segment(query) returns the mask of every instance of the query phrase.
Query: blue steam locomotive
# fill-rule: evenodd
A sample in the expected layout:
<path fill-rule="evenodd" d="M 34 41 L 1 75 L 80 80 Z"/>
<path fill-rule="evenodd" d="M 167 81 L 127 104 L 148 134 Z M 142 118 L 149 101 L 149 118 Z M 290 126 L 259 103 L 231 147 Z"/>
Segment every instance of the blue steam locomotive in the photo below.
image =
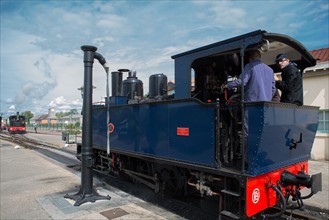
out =
<path fill-rule="evenodd" d="M 321 173 L 312 176 L 308 174 L 308 162 L 318 124 L 318 108 L 311 106 L 298 106 L 293 104 L 269 102 L 243 102 L 243 87 L 232 91 L 225 91 L 220 86 L 237 77 L 243 70 L 246 59 L 244 54 L 250 50 L 257 49 L 261 51 L 263 62 L 270 66 L 276 72 L 280 71 L 275 63 L 275 56 L 279 53 L 285 52 L 302 72 L 306 67 L 315 66 L 316 61 L 303 45 L 289 36 L 259 30 L 246 34 L 172 56 L 175 62 L 175 86 L 173 95 L 168 93 L 171 85 L 164 74 L 151 75 L 149 81 L 149 95 L 144 97 L 142 81 L 138 79 L 135 72 L 125 69 L 112 72 L 112 95 L 107 98 L 104 105 L 93 105 L 92 110 L 92 133 L 93 167 L 103 172 L 109 172 L 127 176 L 152 188 L 156 192 L 177 195 L 185 195 L 191 192 L 198 192 L 200 196 L 216 198 L 218 202 L 218 214 L 221 219 L 247 219 L 254 216 L 272 217 L 280 215 L 288 208 L 302 208 L 304 200 L 321 190 Z M 243 136 L 243 114 L 248 114 L 248 136 L 246 140 Z M 299 192 L 304 187 L 311 188 L 311 193 L 304 196 Z M 274 206 L 280 207 L 278 212 L 270 214 L 265 211 Z M 81 155 L 82 146 L 78 145 L 77 153 Z M 289 198 L 293 198 L 296 203 L 288 204 Z M 128 74 L 127 79 L 123 80 L 124 74 Z"/>

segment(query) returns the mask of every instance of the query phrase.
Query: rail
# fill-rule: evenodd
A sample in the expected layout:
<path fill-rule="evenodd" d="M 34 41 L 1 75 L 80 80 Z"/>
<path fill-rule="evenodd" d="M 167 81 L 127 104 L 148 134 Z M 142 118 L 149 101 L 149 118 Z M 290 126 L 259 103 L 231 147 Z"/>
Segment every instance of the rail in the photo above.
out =
<path fill-rule="evenodd" d="M 23 134 L 12 134 L 1 132 L 0 135 L 0 139 L 3 140 L 14 143 L 21 147 L 34 150 L 54 160 L 67 166 L 68 167 L 78 167 L 80 166 L 80 162 L 76 157 L 76 152 L 65 148 L 58 148 L 58 147 L 48 143 L 42 142 L 38 140 L 32 139 L 27 137 Z"/>

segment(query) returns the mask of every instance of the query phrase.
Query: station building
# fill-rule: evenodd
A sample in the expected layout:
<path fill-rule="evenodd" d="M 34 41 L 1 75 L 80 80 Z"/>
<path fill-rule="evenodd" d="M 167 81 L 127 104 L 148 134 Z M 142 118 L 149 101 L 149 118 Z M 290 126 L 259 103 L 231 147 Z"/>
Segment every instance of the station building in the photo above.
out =
<path fill-rule="evenodd" d="M 320 106 L 319 120 L 319 124 L 318 128 L 314 142 L 311 154 L 311 158 L 315 160 L 329 160 L 329 48 L 320 48 L 322 49 L 313 50 L 309 52 L 318 60 L 316 66 L 305 69 L 303 75 L 304 101 L 304 105 Z"/>

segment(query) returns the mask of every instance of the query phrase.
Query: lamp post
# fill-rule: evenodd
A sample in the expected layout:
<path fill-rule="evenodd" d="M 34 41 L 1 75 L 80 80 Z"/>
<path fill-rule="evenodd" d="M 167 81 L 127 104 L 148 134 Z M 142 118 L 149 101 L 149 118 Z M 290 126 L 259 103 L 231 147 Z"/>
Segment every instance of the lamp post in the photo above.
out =
<path fill-rule="evenodd" d="M 79 90 L 81 93 L 82 100 L 84 97 L 84 89 L 83 85 L 76 90 Z M 83 107 L 82 105 L 81 115 L 83 115 Z M 96 86 L 92 86 L 94 90 L 96 87 Z"/>
<path fill-rule="evenodd" d="M 79 87 L 78 90 L 80 90 L 81 94 L 81 98 L 83 99 L 83 86 Z"/>
<path fill-rule="evenodd" d="M 84 90 L 83 92 L 84 88 L 83 86 L 80 87 L 76 90 L 80 90 L 82 99 L 84 98 Z M 97 88 L 95 87 L 97 86 L 93 86 L 93 89 Z"/>

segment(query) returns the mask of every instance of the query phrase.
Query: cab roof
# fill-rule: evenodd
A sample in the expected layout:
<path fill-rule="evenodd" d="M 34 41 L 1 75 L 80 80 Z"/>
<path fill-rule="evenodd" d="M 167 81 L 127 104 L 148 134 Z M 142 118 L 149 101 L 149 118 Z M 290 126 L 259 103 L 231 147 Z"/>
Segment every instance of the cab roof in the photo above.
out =
<path fill-rule="evenodd" d="M 199 58 L 199 55 L 206 56 L 220 54 L 231 51 L 238 51 L 238 53 L 242 49 L 248 50 L 248 48 L 259 48 L 262 52 L 262 58 L 263 62 L 270 66 L 275 70 L 278 68 L 275 64 L 275 57 L 280 53 L 286 53 L 291 61 L 296 63 L 300 69 L 304 69 L 308 67 L 316 65 L 316 60 L 306 48 L 300 42 L 293 38 L 287 35 L 274 33 L 269 33 L 264 30 L 257 30 L 252 32 L 235 37 L 208 45 L 188 51 L 174 55 L 172 58 L 176 59 L 184 57 L 192 57 Z"/>

